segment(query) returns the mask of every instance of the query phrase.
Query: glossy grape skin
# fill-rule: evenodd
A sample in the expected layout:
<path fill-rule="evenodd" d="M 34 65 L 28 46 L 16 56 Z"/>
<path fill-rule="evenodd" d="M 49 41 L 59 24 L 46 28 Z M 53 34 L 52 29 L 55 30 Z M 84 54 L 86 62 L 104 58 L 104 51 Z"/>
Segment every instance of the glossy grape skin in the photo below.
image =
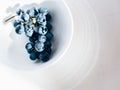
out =
<path fill-rule="evenodd" d="M 48 9 L 46 8 L 41 8 L 39 9 L 40 13 L 42 13 L 43 15 L 47 15 L 48 13 Z"/>
<path fill-rule="evenodd" d="M 49 23 L 48 22 L 46 26 L 49 31 L 52 30 L 52 25 Z"/>
<path fill-rule="evenodd" d="M 44 35 L 48 32 L 47 28 L 41 27 L 38 28 L 38 33 L 42 35 Z"/>
<path fill-rule="evenodd" d="M 15 31 L 17 34 L 22 34 L 24 31 L 24 27 L 19 25 L 20 26 L 16 26 Z"/>
<path fill-rule="evenodd" d="M 28 10 L 27 9 L 27 14 L 31 17 L 35 17 L 35 14 L 36 16 L 38 12 L 37 12 L 36 8 L 32 7 L 34 8 L 32 8 Z"/>
<path fill-rule="evenodd" d="M 38 52 L 42 52 L 44 49 L 44 43 L 40 42 L 36 42 L 38 43 L 35 43 L 35 50 Z"/>
<path fill-rule="evenodd" d="M 40 24 L 42 24 L 42 22 L 46 21 L 46 17 L 44 15 L 40 14 L 39 13 L 36 17 L 37 22 Z"/>
<path fill-rule="evenodd" d="M 46 21 L 51 21 L 52 18 L 50 14 L 48 13 L 46 16 Z"/>
<path fill-rule="evenodd" d="M 46 42 L 46 36 L 42 35 L 39 35 L 38 37 L 38 41 L 42 42 L 42 43 Z"/>
<path fill-rule="evenodd" d="M 45 48 L 45 50 L 43 51 L 46 51 L 50 56 L 52 51 L 51 47 L 50 46 L 49 48 Z"/>
<path fill-rule="evenodd" d="M 52 45 L 53 44 L 49 41 L 46 41 L 44 44 L 45 49 L 46 48 L 50 48 Z"/>
<path fill-rule="evenodd" d="M 48 52 L 44 51 L 43 53 L 42 51 L 39 55 L 39 58 L 38 59 L 43 62 L 47 62 L 49 60 L 50 56 L 50 54 Z"/>
<path fill-rule="evenodd" d="M 45 35 L 48 41 L 51 41 L 52 40 L 54 36 L 53 35 L 51 32 L 49 32 Z"/>
<path fill-rule="evenodd" d="M 34 28 L 33 27 L 29 25 L 25 25 L 25 29 L 24 32 L 25 30 L 25 35 L 29 37 L 31 37 L 32 36 L 34 32 Z"/>
<path fill-rule="evenodd" d="M 26 44 L 25 48 L 28 50 L 33 49 L 33 46 L 34 44 L 30 42 Z"/>
<path fill-rule="evenodd" d="M 23 14 L 23 16 L 22 14 L 20 18 L 21 20 L 22 21 L 26 22 L 30 20 L 30 18 L 28 14 Z"/>
<path fill-rule="evenodd" d="M 36 40 L 37 42 L 39 34 L 35 32 L 34 32 L 32 36 L 30 37 L 29 38 L 30 41 L 34 43 L 35 43 Z"/>
<path fill-rule="evenodd" d="M 33 53 L 30 53 L 30 59 L 32 60 L 36 60 L 37 58 L 37 54 L 35 52 L 31 52 Z"/>
<path fill-rule="evenodd" d="M 15 28 L 19 25 L 21 25 L 21 21 L 17 20 L 16 19 L 13 23 L 13 25 Z"/>
<path fill-rule="evenodd" d="M 19 16 L 21 15 L 25 13 L 24 12 L 22 9 L 20 9 L 15 13 Z"/>

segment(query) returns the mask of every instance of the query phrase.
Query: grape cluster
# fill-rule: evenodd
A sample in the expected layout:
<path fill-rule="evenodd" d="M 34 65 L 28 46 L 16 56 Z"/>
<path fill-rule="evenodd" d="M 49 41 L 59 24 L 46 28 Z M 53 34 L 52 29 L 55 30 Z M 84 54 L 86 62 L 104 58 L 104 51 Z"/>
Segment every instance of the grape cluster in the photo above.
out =
<path fill-rule="evenodd" d="M 53 34 L 51 32 L 52 26 L 50 22 L 51 22 L 51 17 L 50 13 L 47 8 L 36 8 L 34 7 L 25 11 L 21 9 L 20 9 L 16 12 L 18 19 L 14 21 L 13 26 L 14 24 L 15 30 L 15 31 L 17 34 L 21 34 L 23 33 L 29 38 L 29 42 L 25 45 L 25 47 L 27 51 L 30 55 L 30 59 L 32 60 L 36 60 L 44 62 L 48 61 L 50 57 L 51 53 L 51 49 L 52 43 L 51 43 L 53 36 Z"/>

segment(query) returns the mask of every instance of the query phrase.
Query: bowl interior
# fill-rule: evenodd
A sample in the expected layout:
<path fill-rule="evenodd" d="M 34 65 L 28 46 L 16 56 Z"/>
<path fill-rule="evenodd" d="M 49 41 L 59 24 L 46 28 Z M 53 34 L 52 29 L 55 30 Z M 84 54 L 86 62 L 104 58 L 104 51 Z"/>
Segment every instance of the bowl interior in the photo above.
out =
<path fill-rule="evenodd" d="M 35 63 L 29 59 L 29 53 L 28 55 L 25 49 L 25 44 L 30 41 L 28 39 L 25 35 L 18 35 L 16 34 L 12 25 L 11 23 L 10 26 L 9 26 L 12 31 L 10 33 L 11 43 L 8 48 L 7 56 L 8 58 L 3 61 L 4 63 L 16 69 L 27 70 L 35 69 L 37 67 L 43 67 L 48 66 L 55 61 L 59 60 L 59 58 L 60 58 L 64 55 L 66 51 L 69 47 L 72 38 L 73 28 L 72 30 L 73 24 L 71 14 L 69 10 L 69 9 L 65 3 L 66 2 L 61 1 L 57 1 L 55 0 L 51 1 L 47 0 L 39 4 L 34 3 L 23 5 L 20 7 L 16 7 L 20 5 L 17 4 L 13 7 L 12 8 L 8 8 L 7 10 L 10 14 L 10 12 L 15 13 L 15 12 L 18 8 L 27 9 L 34 7 L 43 7 L 48 8 L 52 16 L 52 22 L 53 30 L 51 31 L 54 35 L 54 39 L 52 44 L 52 55 L 50 59 L 51 60 L 46 63 Z"/>

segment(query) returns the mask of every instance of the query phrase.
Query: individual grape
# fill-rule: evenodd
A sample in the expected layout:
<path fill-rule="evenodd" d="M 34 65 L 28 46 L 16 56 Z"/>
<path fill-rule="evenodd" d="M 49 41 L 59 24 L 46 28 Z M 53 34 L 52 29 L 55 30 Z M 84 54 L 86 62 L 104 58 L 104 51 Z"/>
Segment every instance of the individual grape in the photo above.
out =
<path fill-rule="evenodd" d="M 50 56 L 51 54 L 51 50 L 52 52 L 51 47 L 48 48 L 45 48 L 44 52 L 45 50 Z"/>
<path fill-rule="evenodd" d="M 20 21 L 29 22 L 30 18 L 28 14 L 22 14 L 20 18 L 22 20 Z"/>
<path fill-rule="evenodd" d="M 42 43 L 46 42 L 46 36 L 42 35 L 39 35 L 38 37 L 38 41 L 42 42 Z"/>
<path fill-rule="evenodd" d="M 25 13 L 24 12 L 22 9 L 20 9 L 15 13 L 19 16 L 20 16 Z"/>
<path fill-rule="evenodd" d="M 32 54 L 30 53 L 35 52 L 31 49 L 29 49 L 27 50 L 28 54 Z"/>
<path fill-rule="evenodd" d="M 35 50 L 39 52 L 42 52 L 44 49 L 44 43 L 38 42 L 35 44 Z"/>
<path fill-rule="evenodd" d="M 30 42 L 26 44 L 25 48 L 28 50 L 33 49 L 33 43 Z"/>
<path fill-rule="evenodd" d="M 33 42 L 37 41 L 38 39 L 39 34 L 35 32 L 34 32 L 32 36 L 30 37 L 29 38 L 30 41 Z"/>
<path fill-rule="evenodd" d="M 46 16 L 46 21 L 50 21 L 52 18 L 50 14 L 48 13 Z"/>
<path fill-rule="evenodd" d="M 32 60 L 36 60 L 37 58 L 37 54 L 34 52 L 33 51 L 30 55 L 30 59 Z"/>
<path fill-rule="evenodd" d="M 49 31 L 52 29 L 52 25 L 49 23 L 48 22 L 46 26 Z"/>
<path fill-rule="evenodd" d="M 25 47 L 27 51 L 29 54 L 33 52 L 34 48 L 34 44 L 30 42 L 26 44 Z"/>
<path fill-rule="evenodd" d="M 29 29 L 25 32 L 26 36 L 31 37 L 34 31 L 32 30 L 34 29 Z"/>
<path fill-rule="evenodd" d="M 54 35 L 50 32 L 49 32 L 45 35 L 48 41 L 52 40 L 53 36 Z"/>
<path fill-rule="evenodd" d="M 35 14 L 36 16 L 38 12 L 37 12 L 36 8 L 32 7 L 34 8 L 32 8 L 28 10 L 27 9 L 27 14 L 31 17 L 35 17 Z"/>
<path fill-rule="evenodd" d="M 46 17 L 44 15 L 40 14 L 39 13 L 36 17 L 37 23 L 42 24 L 45 20 L 46 22 Z"/>
<path fill-rule="evenodd" d="M 49 60 L 50 56 L 50 54 L 45 51 L 44 51 L 39 54 L 39 58 L 38 59 L 43 62 L 47 62 Z"/>
<path fill-rule="evenodd" d="M 38 28 L 38 33 L 44 35 L 48 32 L 47 28 L 41 27 Z"/>
<path fill-rule="evenodd" d="M 45 48 L 50 48 L 52 45 L 50 41 L 46 41 L 44 44 Z"/>
<path fill-rule="evenodd" d="M 21 21 L 17 20 L 16 19 L 13 23 L 13 25 L 15 28 L 19 25 L 21 25 Z"/>
<path fill-rule="evenodd" d="M 34 31 L 33 27 L 29 25 L 25 25 L 25 34 L 26 36 L 31 37 L 32 36 Z"/>
<path fill-rule="evenodd" d="M 47 23 L 45 20 L 43 23 L 42 21 L 42 26 L 45 27 L 46 27 Z"/>
<path fill-rule="evenodd" d="M 30 38 L 29 36 L 29 41 L 34 43 L 37 39 L 36 39 L 31 36 Z"/>
<path fill-rule="evenodd" d="M 24 31 L 24 27 L 19 25 L 20 26 L 18 26 L 15 28 L 15 32 L 18 34 L 22 34 Z"/>
<path fill-rule="evenodd" d="M 40 9 L 40 13 L 44 14 L 42 15 L 47 15 L 48 13 L 48 9 L 46 8 L 40 8 L 39 11 Z"/>

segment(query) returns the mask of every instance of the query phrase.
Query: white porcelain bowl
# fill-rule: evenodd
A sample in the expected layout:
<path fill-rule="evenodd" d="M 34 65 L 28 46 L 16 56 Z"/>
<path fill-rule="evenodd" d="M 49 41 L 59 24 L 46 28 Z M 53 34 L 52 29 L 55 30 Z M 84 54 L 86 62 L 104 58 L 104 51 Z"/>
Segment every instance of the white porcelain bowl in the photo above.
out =
<path fill-rule="evenodd" d="M 2 42 L 0 46 L 0 55 L 1 59 L 0 61 L 1 67 L 7 69 L 10 73 L 14 74 L 13 78 L 12 76 L 13 82 L 15 79 L 18 84 L 16 85 L 20 87 L 24 84 L 19 85 L 19 80 L 22 78 L 25 85 L 25 83 L 31 88 L 34 82 L 36 88 L 38 89 L 35 90 L 40 90 L 40 88 L 42 88 L 41 90 L 68 90 L 73 88 L 77 85 L 87 76 L 90 71 L 94 66 L 96 62 L 99 51 L 99 46 L 100 42 L 99 38 L 98 27 L 96 17 L 93 11 L 89 5 L 86 1 L 82 0 L 76 1 L 80 3 L 77 3 L 73 0 L 71 0 L 71 2 L 59 0 L 42 0 L 25 0 L 27 1 L 21 0 L 13 1 L 5 0 L 4 5 L 0 6 L 2 9 L 0 17 L 1 20 L 5 18 L 8 14 L 6 11 L 14 13 L 15 8 L 18 9 L 18 5 L 20 7 L 26 6 L 24 7 L 25 9 L 27 4 L 30 8 L 31 6 L 32 5 L 39 6 L 44 6 L 48 8 L 49 8 L 52 13 L 53 17 L 53 25 L 54 29 L 53 32 L 55 36 L 55 41 L 53 45 L 54 45 L 55 49 L 54 48 L 54 53 L 50 61 L 44 64 L 36 64 L 32 62 L 28 59 L 28 56 L 24 48 L 24 46 L 26 42 L 26 40 L 24 36 L 19 36 L 14 33 L 14 29 L 10 23 L 6 25 L 1 22 L 0 25 L 1 29 L 0 36 L 0 41 Z M 6 5 L 6 2 L 10 2 L 8 3 Z M 17 79 L 14 77 L 19 77 Z M 12 86 L 14 82 L 12 83 L 11 81 Z M 28 83 L 30 83 L 30 87 L 29 85 Z"/>

